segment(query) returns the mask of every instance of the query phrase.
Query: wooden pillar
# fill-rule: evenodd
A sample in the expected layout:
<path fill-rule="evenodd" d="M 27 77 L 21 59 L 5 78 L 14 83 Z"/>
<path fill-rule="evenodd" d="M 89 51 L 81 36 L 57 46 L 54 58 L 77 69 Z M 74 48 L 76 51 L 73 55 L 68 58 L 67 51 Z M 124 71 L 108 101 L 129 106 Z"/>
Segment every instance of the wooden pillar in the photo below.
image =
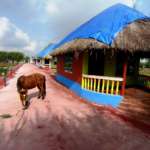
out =
<path fill-rule="evenodd" d="M 123 65 L 123 80 L 121 92 L 121 95 L 124 95 L 125 93 L 126 82 L 127 76 L 127 63 L 128 65 L 127 60 L 127 56 L 124 57 L 126 57 Z"/>

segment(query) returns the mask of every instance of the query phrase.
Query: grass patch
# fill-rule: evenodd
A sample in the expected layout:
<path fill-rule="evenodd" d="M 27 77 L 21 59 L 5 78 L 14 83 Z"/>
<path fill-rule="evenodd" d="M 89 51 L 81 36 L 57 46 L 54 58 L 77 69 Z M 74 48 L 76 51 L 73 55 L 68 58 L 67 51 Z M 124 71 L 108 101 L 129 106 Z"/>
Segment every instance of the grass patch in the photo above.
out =
<path fill-rule="evenodd" d="M 11 118 L 13 116 L 9 114 L 2 114 L 1 116 L 0 114 L 0 118 L 4 119 Z"/>
<path fill-rule="evenodd" d="M 140 76 L 141 75 L 150 76 L 150 68 L 140 68 L 139 71 Z"/>
<path fill-rule="evenodd" d="M 8 68 L 6 67 L 0 67 L 0 73 L 2 76 L 2 73 L 7 74 L 8 70 Z"/>
<path fill-rule="evenodd" d="M 1 77 L 3 73 L 5 76 L 11 68 L 12 69 L 15 65 L 16 64 L 4 63 L 0 63 L 0 73 Z"/>

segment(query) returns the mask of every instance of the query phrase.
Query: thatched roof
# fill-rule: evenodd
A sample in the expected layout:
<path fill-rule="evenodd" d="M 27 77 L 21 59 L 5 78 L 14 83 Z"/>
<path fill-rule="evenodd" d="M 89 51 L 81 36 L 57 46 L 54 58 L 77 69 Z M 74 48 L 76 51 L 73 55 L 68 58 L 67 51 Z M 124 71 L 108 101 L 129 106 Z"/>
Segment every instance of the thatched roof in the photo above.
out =
<path fill-rule="evenodd" d="M 47 46 L 37 54 L 37 57 L 42 58 L 50 58 L 52 57 L 48 54 L 51 53 L 54 49 L 55 44 L 50 43 L 48 46 Z"/>
<path fill-rule="evenodd" d="M 119 50 L 123 50 L 131 52 L 141 51 L 146 52 L 150 52 L 150 20 L 140 20 L 130 24 L 119 33 L 117 35 L 115 39 L 111 45 L 107 45 L 94 39 L 76 39 L 70 42 L 66 43 L 60 47 L 55 50 L 51 55 L 56 55 L 65 53 L 71 51 L 81 51 L 97 49 L 101 50 L 105 49 L 109 50 L 112 49 Z"/>
<path fill-rule="evenodd" d="M 144 51 L 150 52 L 150 20 L 141 20 L 134 22 L 128 25 L 122 32 L 118 33 L 118 34 L 111 46 L 112 47 L 116 48 L 114 49 L 128 50 L 129 52 L 142 51 L 146 52 Z"/>
<path fill-rule="evenodd" d="M 98 40 L 92 39 L 76 39 L 72 41 L 64 44 L 64 45 L 56 49 L 52 54 L 53 55 L 63 54 L 64 53 L 74 51 L 83 51 L 97 49 L 103 49 L 108 48 L 110 47 L 102 43 L 97 41 Z"/>

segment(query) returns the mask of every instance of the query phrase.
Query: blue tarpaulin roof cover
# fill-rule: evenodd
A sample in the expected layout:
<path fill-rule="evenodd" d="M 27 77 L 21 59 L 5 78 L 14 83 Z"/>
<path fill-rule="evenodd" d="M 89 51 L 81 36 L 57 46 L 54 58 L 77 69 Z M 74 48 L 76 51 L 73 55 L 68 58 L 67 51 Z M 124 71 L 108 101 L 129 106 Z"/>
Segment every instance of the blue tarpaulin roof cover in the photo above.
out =
<path fill-rule="evenodd" d="M 52 44 L 48 46 L 37 54 L 38 57 L 43 58 L 45 57 L 54 50 L 55 44 Z"/>
<path fill-rule="evenodd" d="M 134 9 L 122 4 L 117 4 L 105 10 L 90 20 L 79 27 L 74 31 L 67 36 L 54 47 L 55 48 L 57 48 L 61 46 L 67 42 L 72 41 L 72 40 L 81 38 L 84 39 L 91 38 L 104 43 L 108 45 L 111 45 L 113 41 L 119 32 L 123 30 L 127 25 L 133 22 L 138 20 L 150 18 L 140 12 Z"/>

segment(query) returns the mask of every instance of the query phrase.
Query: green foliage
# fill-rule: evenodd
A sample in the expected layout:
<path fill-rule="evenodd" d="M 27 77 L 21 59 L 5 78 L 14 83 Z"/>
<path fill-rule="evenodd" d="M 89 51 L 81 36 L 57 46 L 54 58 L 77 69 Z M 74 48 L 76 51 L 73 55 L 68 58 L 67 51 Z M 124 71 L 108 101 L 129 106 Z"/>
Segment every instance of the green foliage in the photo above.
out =
<path fill-rule="evenodd" d="M 0 67 L 0 75 L 4 74 L 5 76 L 7 74 L 8 68 L 9 67 Z"/>
<path fill-rule="evenodd" d="M 150 68 L 139 68 L 139 74 L 142 75 L 146 76 L 150 76 Z"/>
<path fill-rule="evenodd" d="M 147 58 L 147 59 L 144 60 L 146 61 L 140 62 L 140 68 L 150 68 L 150 59 Z"/>
<path fill-rule="evenodd" d="M 25 57 L 23 53 L 19 52 L 10 52 L 0 51 L 0 62 L 6 62 L 6 63 L 10 61 L 13 63 L 15 62 L 19 62 L 23 60 L 24 60 Z"/>
<path fill-rule="evenodd" d="M 146 68 L 150 68 L 150 59 L 145 65 Z"/>
<path fill-rule="evenodd" d="M 9 52 L 8 55 L 8 60 L 11 60 L 12 62 L 16 62 L 14 61 L 18 62 L 22 61 L 24 58 L 24 54 L 20 52 Z"/>
<path fill-rule="evenodd" d="M 8 58 L 8 52 L 0 51 L 0 62 L 7 62 Z"/>
<path fill-rule="evenodd" d="M 27 56 L 24 58 L 25 62 L 29 62 L 30 58 L 30 57 Z"/>

